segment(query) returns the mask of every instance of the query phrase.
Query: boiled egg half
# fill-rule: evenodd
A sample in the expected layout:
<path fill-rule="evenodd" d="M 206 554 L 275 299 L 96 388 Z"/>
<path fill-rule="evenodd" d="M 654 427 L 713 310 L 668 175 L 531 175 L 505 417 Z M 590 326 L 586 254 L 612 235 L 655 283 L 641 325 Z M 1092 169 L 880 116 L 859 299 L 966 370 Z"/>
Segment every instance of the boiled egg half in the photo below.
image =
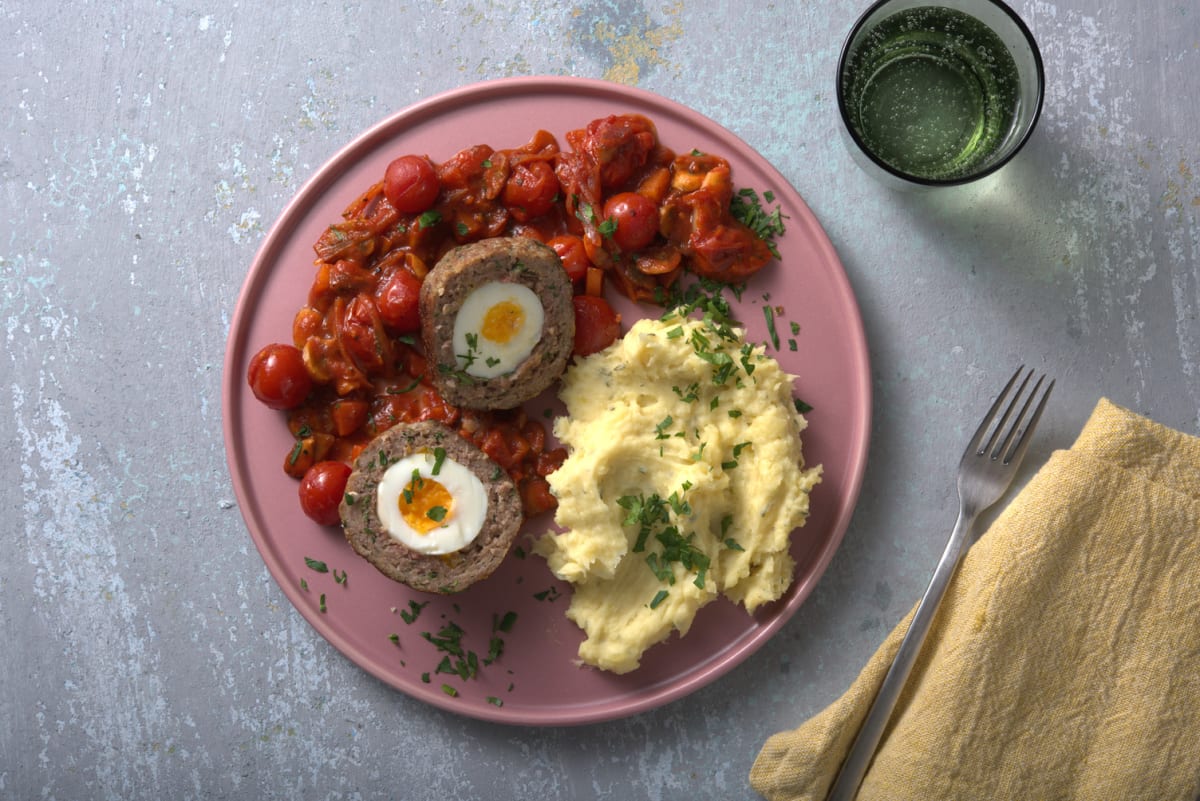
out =
<path fill-rule="evenodd" d="M 465 299 L 456 316 L 454 326 L 454 350 L 460 368 L 469 375 L 481 378 L 492 378 L 510 373 L 529 357 L 541 338 L 544 320 L 543 304 L 535 292 L 524 284 L 495 281 L 478 285 Z"/>
<path fill-rule="evenodd" d="M 389 466 L 380 480 L 376 494 L 378 516 L 389 536 L 412 550 L 428 555 L 449 554 L 463 549 L 476 539 L 483 527 L 487 514 L 487 492 L 482 482 L 473 471 L 450 458 L 440 448 L 433 452 L 423 452 L 408 455 Z"/>

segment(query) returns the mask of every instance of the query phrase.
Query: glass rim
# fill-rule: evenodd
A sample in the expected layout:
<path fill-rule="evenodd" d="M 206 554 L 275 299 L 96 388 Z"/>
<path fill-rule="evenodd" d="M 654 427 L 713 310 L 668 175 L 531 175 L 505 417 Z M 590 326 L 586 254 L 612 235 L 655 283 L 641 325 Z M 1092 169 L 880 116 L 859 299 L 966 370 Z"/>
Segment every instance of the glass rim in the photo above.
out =
<path fill-rule="evenodd" d="M 1008 153 L 986 168 L 965 176 L 946 179 L 923 178 L 898 169 L 883 161 L 870 150 L 850 122 L 842 79 L 850 52 L 852 42 L 871 16 L 881 8 L 898 0 L 877 0 L 860 15 L 844 40 L 838 60 L 836 94 L 838 107 L 844 131 L 850 136 L 858 150 L 880 168 L 892 176 L 906 182 L 927 187 L 943 187 L 960 185 L 976 181 L 991 174 L 1009 162 L 1024 146 L 1031 136 L 1041 113 L 1044 101 L 1045 85 L 1044 65 L 1039 49 L 1030 29 L 1017 13 L 1003 0 L 981 0 L 996 7 L 1011 19 L 1028 44 L 1034 60 L 1037 83 L 1037 94 L 1033 112 L 1020 137 Z M 948 7 L 938 0 L 929 0 L 912 7 Z"/>

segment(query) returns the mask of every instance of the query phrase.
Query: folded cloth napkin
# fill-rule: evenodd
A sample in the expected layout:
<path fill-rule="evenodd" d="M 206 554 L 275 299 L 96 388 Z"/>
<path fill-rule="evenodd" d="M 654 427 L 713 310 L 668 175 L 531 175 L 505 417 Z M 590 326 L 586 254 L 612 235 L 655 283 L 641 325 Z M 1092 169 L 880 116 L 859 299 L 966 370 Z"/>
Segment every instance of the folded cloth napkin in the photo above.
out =
<path fill-rule="evenodd" d="M 1200 441 L 1101 400 L 1072 449 L 1055 453 L 968 552 L 951 586 L 860 790 L 859 800 L 1036 799 L 1195 801 L 1200 797 Z M 752 787 L 772 801 L 823 800 L 907 629 L 911 614 L 890 634 L 843 697 L 798 728 L 769 737 L 749 774 Z"/>

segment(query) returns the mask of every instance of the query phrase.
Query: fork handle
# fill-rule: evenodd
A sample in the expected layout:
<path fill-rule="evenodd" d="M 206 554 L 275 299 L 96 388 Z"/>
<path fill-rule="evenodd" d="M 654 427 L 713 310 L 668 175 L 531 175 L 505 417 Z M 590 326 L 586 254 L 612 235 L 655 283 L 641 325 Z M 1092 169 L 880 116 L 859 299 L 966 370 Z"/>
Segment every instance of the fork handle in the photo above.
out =
<path fill-rule="evenodd" d="M 962 510 L 944 551 L 883 682 L 830 791 L 826 801 L 852 801 L 873 757 L 933 622 L 945 592 L 961 560 L 977 515 Z"/>

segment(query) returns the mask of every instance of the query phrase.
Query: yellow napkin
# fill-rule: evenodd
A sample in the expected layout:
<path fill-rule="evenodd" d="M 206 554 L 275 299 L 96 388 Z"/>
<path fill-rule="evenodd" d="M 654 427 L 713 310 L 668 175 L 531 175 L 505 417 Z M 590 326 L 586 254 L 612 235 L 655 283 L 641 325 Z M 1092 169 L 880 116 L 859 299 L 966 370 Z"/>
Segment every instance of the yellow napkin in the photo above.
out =
<path fill-rule="evenodd" d="M 858 796 L 860 800 L 1037 799 L 1197 801 L 1200 791 L 1200 442 L 1101 399 L 1072 449 L 1056 452 L 968 552 L 950 588 Z M 769 737 L 750 772 L 751 785 L 771 801 L 823 800 L 908 627 L 907 617 L 887 638 L 842 698 L 798 728 Z"/>

